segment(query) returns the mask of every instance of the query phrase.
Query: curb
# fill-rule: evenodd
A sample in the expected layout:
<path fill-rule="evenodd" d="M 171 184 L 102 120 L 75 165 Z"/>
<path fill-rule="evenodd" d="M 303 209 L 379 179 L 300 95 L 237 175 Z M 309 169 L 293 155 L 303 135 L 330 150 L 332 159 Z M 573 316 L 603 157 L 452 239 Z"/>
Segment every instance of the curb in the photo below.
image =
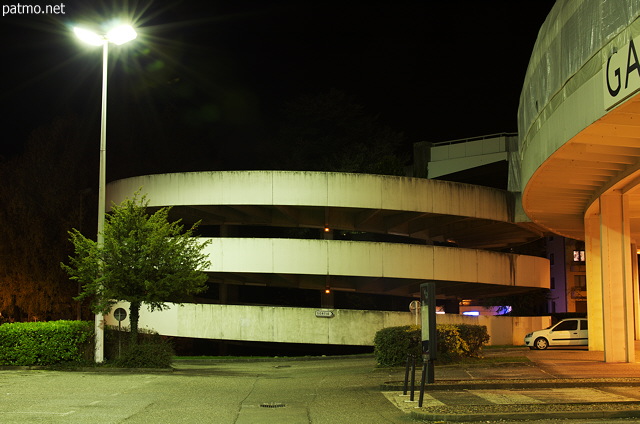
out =
<path fill-rule="evenodd" d="M 532 388 L 558 388 L 591 387 L 595 388 L 602 387 L 619 387 L 640 386 L 640 379 L 574 379 L 561 381 L 555 380 L 535 380 L 515 382 L 510 380 L 470 381 L 451 380 L 451 381 L 442 380 L 435 383 L 425 385 L 425 392 L 432 391 L 462 390 L 497 389 L 504 390 L 515 389 L 513 390 Z M 386 382 L 380 386 L 382 391 L 404 391 L 404 382 Z M 420 386 L 420 381 L 415 381 L 415 390 L 419 392 Z"/>
<path fill-rule="evenodd" d="M 50 366 L 0 366 L 0 371 L 32 371 L 39 370 L 50 371 L 73 372 L 117 373 L 156 373 L 161 372 L 165 373 L 170 372 L 174 372 L 175 368 L 128 368 L 106 367 L 88 367 L 66 368 L 57 368 Z"/>
<path fill-rule="evenodd" d="M 509 412 L 483 413 L 457 414 L 445 414 L 411 411 L 408 416 L 415 419 L 434 421 L 469 422 L 470 421 L 518 421 L 539 420 L 566 419 L 569 413 L 572 419 L 603 419 L 626 418 L 636 418 L 640 417 L 640 410 L 615 410 L 575 411 L 571 410 L 543 412 Z"/>

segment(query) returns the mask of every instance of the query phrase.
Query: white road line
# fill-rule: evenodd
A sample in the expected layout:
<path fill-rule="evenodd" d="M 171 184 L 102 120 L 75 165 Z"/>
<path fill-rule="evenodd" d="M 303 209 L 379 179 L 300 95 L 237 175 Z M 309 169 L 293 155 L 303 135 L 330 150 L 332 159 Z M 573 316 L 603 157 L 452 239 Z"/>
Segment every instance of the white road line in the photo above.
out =
<path fill-rule="evenodd" d="M 59 412 L 55 412 L 33 411 L 20 411 L 8 412 L 0 411 L 0 414 L 8 415 L 12 414 L 23 415 L 46 415 L 61 416 L 65 416 L 70 415 L 76 412 L 77 411 L 70 411 L 61 413 Z"/>
<path fill-rule="evenodd" d="M 487 400 L 495 404 L 538 404 L 543 403 L 542 401 L 523 394 L 507 390 L 493 390 L 489 391 L 483 390 L 468 390 L 468 392 L 483 399 Z"/>

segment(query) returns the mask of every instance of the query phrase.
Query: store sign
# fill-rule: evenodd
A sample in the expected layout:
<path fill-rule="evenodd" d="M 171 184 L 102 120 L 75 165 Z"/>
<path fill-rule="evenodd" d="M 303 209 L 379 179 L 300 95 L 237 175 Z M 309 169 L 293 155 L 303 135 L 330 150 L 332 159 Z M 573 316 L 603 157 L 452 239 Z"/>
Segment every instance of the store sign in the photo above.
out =
<path fill-rule="evenodd" d="M 603 65 L 604 80 L 604 105 L 606 110 L 610 109 L 614 106 L 625 100 L 640 90 L 640 63 L 638 53 L 638 48 L 640 48 L 640 37 L 633 39 L 625 46 L 618 50 L 614 48 L 607 60 Z"/>

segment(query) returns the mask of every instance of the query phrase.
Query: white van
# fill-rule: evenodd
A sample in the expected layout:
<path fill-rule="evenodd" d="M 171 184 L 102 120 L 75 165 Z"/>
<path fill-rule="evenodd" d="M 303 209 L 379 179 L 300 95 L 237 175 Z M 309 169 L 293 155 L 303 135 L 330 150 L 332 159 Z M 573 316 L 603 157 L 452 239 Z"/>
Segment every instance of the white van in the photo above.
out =
<path fill-rule="evenodd" d="M 584 346 L 588 345 L 588 322 L 586 318 L 571 318 L 562 320 L 556 324 L 546 329 L 535 331 L 526 335 L 524 339 L 525 345 L 532 349 L 537 349 L 544 350 L 551 346 Z"/>

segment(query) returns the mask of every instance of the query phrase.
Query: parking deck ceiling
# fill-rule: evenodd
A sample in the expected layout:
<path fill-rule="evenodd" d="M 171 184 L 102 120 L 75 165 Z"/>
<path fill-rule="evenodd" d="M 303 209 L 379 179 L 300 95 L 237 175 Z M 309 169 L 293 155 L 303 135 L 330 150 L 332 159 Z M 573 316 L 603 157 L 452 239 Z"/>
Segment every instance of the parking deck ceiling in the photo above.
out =
<path fill-rule="evenodd" d="M 463 248 L 486 249 L 501 249 L 513 247 L 535 241 L 543 236 L 541 230 L 535 226 L 449 215 L 434 214 L 418 212 L 349 208 L 294 206 L 217 205 L 207 206 L 177 206 L 172 209 L 172 218 L 180 218 L 186 223 L 191 223 L 201 220 L 202 226 L 222 225 L 320 228 L 328 227 L 337 231 L 349 231 L 412 237 L 418 243 L 429 244 L 433 242 L 449 242 Z"/>
<path fill-rule="evenodd" d="M 523 205 L 529 216 L 537 223 L 553 232 L 575 239 L 584 239 L 584 216 L 587 209 L 604 191 L 614 188 L 629 194 L 629 208 L 631 215 L 631 226 L 632 238 L 638 241 L 640 234 L 640 194 L 636 188 L 640 180 L 640 94 L 614 109 L 585 129 L 565 144 L 543 163 L 530 180 L 523 195 Z"/>

